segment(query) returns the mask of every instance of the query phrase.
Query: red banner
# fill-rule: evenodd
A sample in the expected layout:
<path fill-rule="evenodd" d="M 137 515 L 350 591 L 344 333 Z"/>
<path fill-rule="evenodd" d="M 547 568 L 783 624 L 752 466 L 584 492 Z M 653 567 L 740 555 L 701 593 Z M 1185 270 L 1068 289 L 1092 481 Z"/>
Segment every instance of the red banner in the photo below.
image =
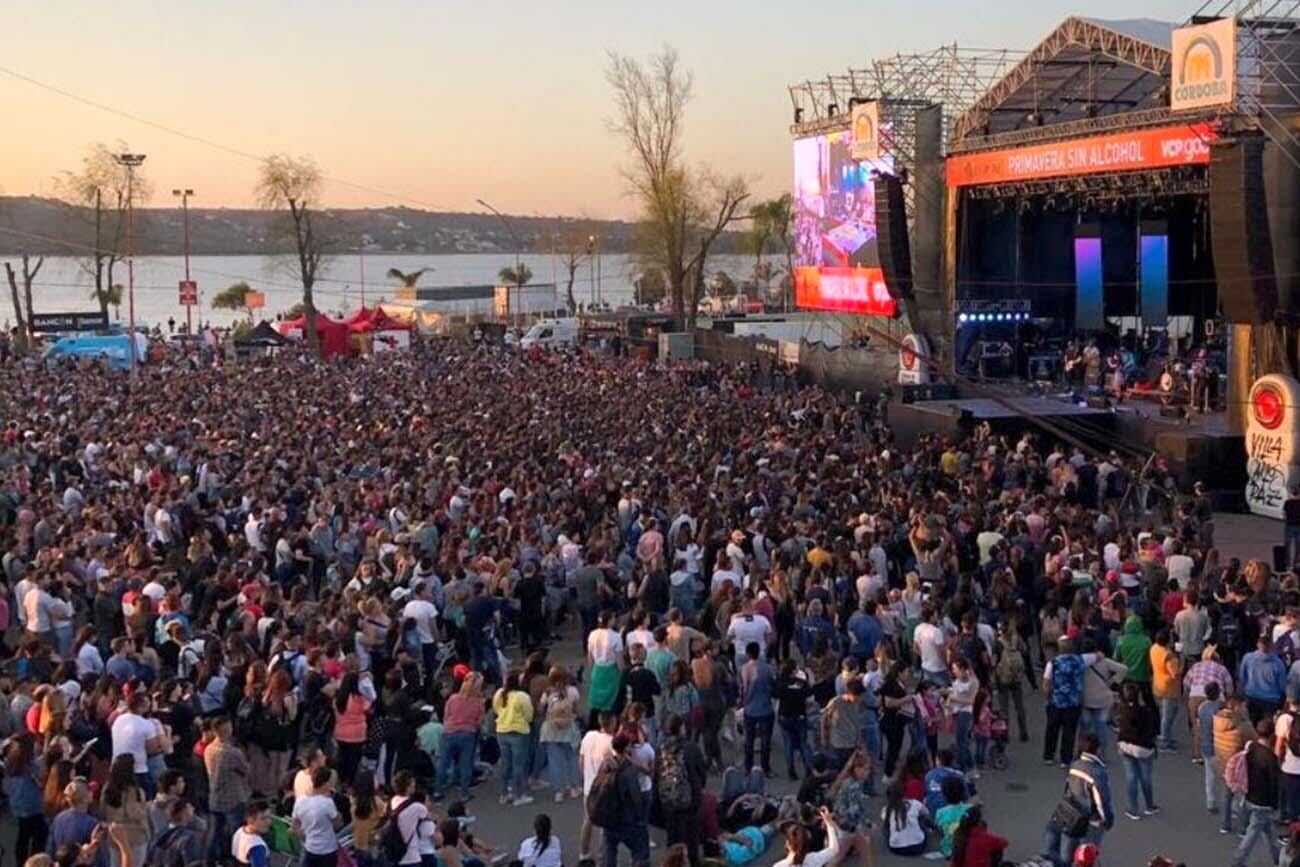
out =
<path fill-rule="evenodd" d="M 947 182 L 949 187 L 1018 182 L 1058 177 L 1143 170 L 1183 165 L 1208 164 L 1210 160 L 1209 144 L 1216 138 L 1214 126 L 1209 122 L 1138 130 L 1032 146 L 952 156 L 947 159 Z"/>
<path fill-rule="evenodd" d="M 896 303 L 890 295 L 881 268 L 803 266 L 795 268 L 795 284 L 796 306 L 802 309 L 849 313 L 874 316 L 893 317 L 896 312 Z"/>

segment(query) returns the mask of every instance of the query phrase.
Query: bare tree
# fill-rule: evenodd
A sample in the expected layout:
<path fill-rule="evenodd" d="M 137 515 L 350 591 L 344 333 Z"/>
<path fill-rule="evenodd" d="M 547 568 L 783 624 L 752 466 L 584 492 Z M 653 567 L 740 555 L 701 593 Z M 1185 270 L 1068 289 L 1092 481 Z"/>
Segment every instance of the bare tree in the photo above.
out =
<path fill-rule="evenodd" d="M 24 351 L 33 335 L 32 328 L 33 300 L 33 284 L 44 263 L 44 256 L 37 256 L 33 265 L 31 254 L 23 252 L 21 256 L 22 305 L 19 299 L 18 275 L 10 262 L 5 262 L 5 269 L 11 292 L 11 297 L 17 322 L 19 339 L 17 344 L 20 351 Z"/>
<path fill-rule="evenodd" d="M 641 211 L 641 224 L 638 228 L 638 257 L 644 269 L 657 268 L 664 276 L 671 306 L 679 328 L 693 325 L 705 263 L 712 245 L 733 221 L 747 217 L 737 209 L 749 197 L 742 178 L 719 182 L 709 170 L 691 171 L 681 153 L 685 108 L 692 95 L 692 75 L 682 68 L 676 50 L 667 46 L 646 63 L 610 52 L 606 76 L 615 96 L 615 115 L 610 124 L 612 132 L 624 140 L 631 160 L 622 173 Z"/>
<path fill-rule="evenodd" d="M 304 336 L 312 353 L 319 353 L 319 337 L 316 326 L 316 309 L 313 298 L 313 288 L 324 257 L 322 241 L 316 233 L 313 218 L 320 196 L 322 180 L 319 170 L 309 157 L 296 158 L 281 154 L 267 157 L 262 164 L 255 193 L 260 204 L 265 208 L 286 211 L 297 258 L 297 272 L 303 288 L 302 305 L 305 317 Z"/>
<path fill-rule="evenodd" d="M 84 208 L 93 229 L 92 248 L 80 259 L 81 267 L 92 279 L 94 284 L 91 295 L 106 317 L 113 300 L 113 274 L 116 264 L 122 260 L 124 253 L 128 186 L 125 168 L 117 163 L 115 154 L 128 152 L 130 148 L 125 142 L 118 142 L 113 150 L 103 143 L 93 144 L 83 159 L 80 171 L 62 173 L 55 181 L 61 195 L 68 203 Z M 132 192 L 136 204 L 149 201 L 153 186 L 138 168 L 134 176 Z"/>

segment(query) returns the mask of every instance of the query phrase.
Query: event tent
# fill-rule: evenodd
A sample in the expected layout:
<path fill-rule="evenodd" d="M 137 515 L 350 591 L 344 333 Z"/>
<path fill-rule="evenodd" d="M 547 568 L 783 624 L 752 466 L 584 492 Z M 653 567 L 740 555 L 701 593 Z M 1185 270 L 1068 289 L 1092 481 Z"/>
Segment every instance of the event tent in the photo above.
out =
<path fill-rule="evenodd" d="M 330 319 L 320 313 L 316 313 L 315 326 L 319 339 L 322 352 L 324 356 L 345 355 L 350 354 L 349 329 L 347 324 Z M 277 326 L 280 335 L 302 339 L 306 315 L 280 322 Z"/>

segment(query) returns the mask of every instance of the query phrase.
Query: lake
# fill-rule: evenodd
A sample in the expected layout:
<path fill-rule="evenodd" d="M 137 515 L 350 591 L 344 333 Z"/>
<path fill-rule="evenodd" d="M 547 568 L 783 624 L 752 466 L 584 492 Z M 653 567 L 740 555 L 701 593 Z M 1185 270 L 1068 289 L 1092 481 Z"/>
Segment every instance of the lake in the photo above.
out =
<path fill-rule="evenodd" d="M 419 280 L 422 287 L 496 284 L 500 268 L 514 263 L 513 255 L 489 254 L 423 255 L 367 253 L 364 258 L 352 253 L 329 258 L 314 287 L 317 307 L 332 315 L 353 310 L 362 302 L 362 267 L 365 275 L 365 301 L 369 305 L 392 295 L 398 283 L 384 275 L 392 267 L 409 273 L 422 267 L 433 268 Z M 226 326 L 242 315 L 236 312 L 211 309 L 211 297 L 234 282 L 243 281 L 266 294 L 266 307 L 261 316 L 269 318 L 301 301 L 293 256 L 196 256 L 191 258 L 191 277 L 199 284 L 200 304 L 194 310 L 196 321 Z M 136 320 L 151 324 L 165 324 L 170 316 L 183 323 L 186 310 L 177 303 L 177 284 L 184 276 L 184 257 L 152 256 L 135 259 Z M 76 258 L 48 257 L 32 289 L 36 313 L 54 313 L 95 310 L 91 295 L 92 281 Z M 628 255 L 601 255 L 598 274 L 590 261 L 581 264 L 573 289 L 578 303 L 590 303 L 597 295 L 613 306 L 632 302 L 635 270 Z M 562 305 L 566 276 L 562 261 L 545 254 L 526 254 L 519 257 L 533 272 L 533 283 L 557 283 Z M 723 269 L 739 281 L 751 269 L 752 259 L 742 256 L 719 256 L 711 260 L 710 272 Z M 0 303 L 0 321 L 9 328 L 13 314 L 8 299 Z M 114 282 L 127 285 L 126 263 L 115 266 Z M 128 315 L 125 302 L 119 314 L 124 322 Z"/>

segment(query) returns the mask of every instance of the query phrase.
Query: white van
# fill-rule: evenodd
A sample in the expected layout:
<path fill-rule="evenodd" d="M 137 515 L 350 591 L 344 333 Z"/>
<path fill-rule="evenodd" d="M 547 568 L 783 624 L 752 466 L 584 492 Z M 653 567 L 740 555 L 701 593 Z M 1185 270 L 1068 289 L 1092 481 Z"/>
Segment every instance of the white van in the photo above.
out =
<path fill-rule="evenodd" d="M 520 340 L 520 348 L 526 350 L 534 347 L 551 348 L 576 345 L 578 338 L 578 320 L 571 318 L 564 319 L 546 319 L 535 322 Z"/>

